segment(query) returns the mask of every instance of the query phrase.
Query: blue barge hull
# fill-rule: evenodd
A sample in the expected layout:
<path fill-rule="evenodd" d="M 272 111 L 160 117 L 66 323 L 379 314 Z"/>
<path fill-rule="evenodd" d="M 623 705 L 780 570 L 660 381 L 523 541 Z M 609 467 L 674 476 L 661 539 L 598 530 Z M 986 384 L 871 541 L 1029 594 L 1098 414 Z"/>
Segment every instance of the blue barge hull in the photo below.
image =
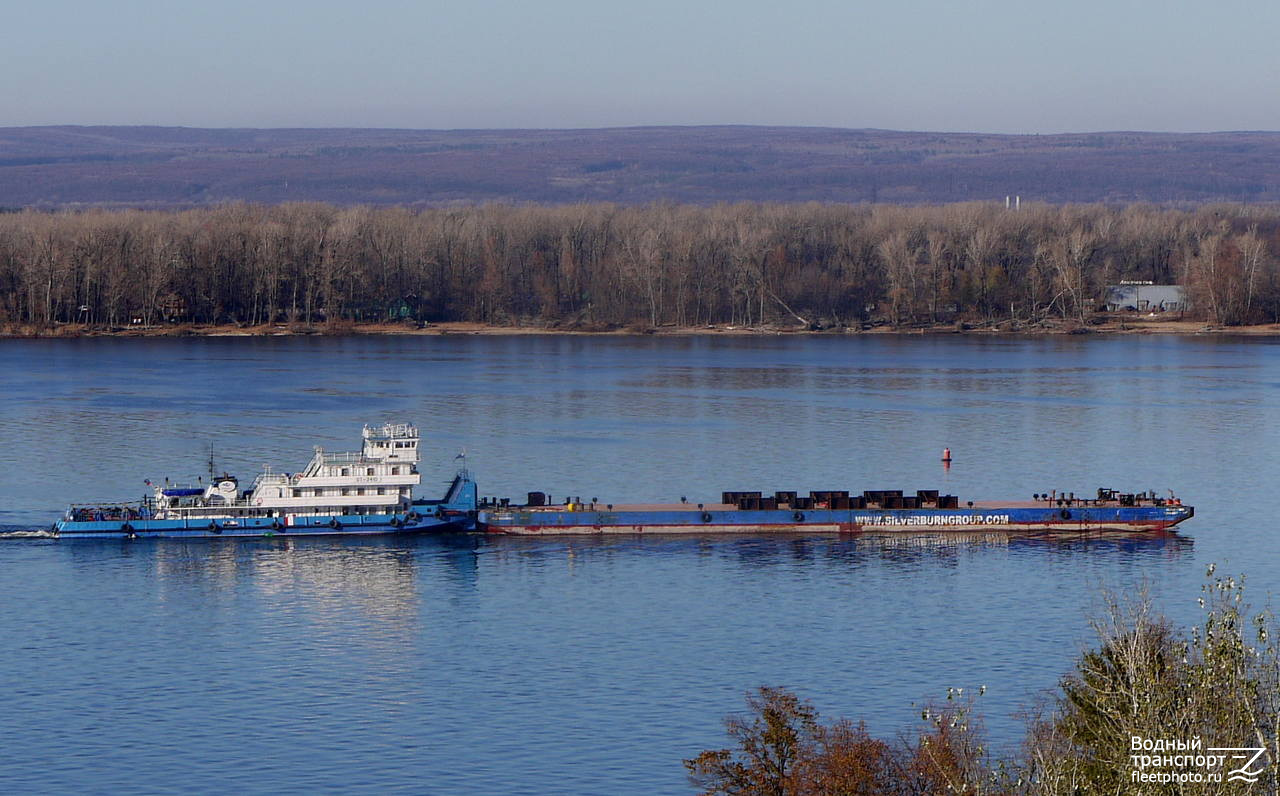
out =
<path fill-rule="evenodd" d="M 478 529 L 493 533 L 520 534 L 750 533 L 821 532 L 843 533 L 874 532 L 963 531 L 1164 531 L 1195 515 L 1192 506 L 1171 505 L 1117 506 L 1113 505 L 1060 507 L 1048 505 L 1031 507 L 990 504 L 973 508 L 883 509 L 742 510 L 734 507 L 709 507 L 705 510 L 683 504 L 675 506 L 597 510 L 584 505 L 582 510 L 570 510 L 566 507 L 527 507 L 483 508 L 478 515 Z"/>

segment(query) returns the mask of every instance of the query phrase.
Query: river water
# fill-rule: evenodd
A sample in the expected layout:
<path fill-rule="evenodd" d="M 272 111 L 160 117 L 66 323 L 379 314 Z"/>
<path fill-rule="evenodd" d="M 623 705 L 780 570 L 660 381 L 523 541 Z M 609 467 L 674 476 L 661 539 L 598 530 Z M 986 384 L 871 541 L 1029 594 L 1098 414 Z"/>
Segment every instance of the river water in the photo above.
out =
<path fill-rule="evenodd" d="M 1247 573 L 1254 602 L 1280 589 L 1280 546 L 1275 542 L 1280 350 L 1275 340 L 1202 338 L 696 337 L 430 337 L 0 341 L 0 572 L 0 788 L 7 792 L 165 792 L 189 790 L 463 793 L 689 793 L 680 759 L 723 744 L 722 716 L 740 709 L 744 692 L 764 684 L 790 686 L 828 715 L 861 719 L 884 737 L 916 728 L 921 705 L 953 687 L 988 688 L 978 703 L 995 746 L 1012 748 L 1022 733 L 1018 715 L 1061 678 L 1089 637 L 1087 619 L 1102 589 L 1149 588 L 1159 607 L 1183 627 L 1192 623 L 1207 564 Z M 218 467 L 249 477 L 266 462 L 288 471 L 308 461 L 312 448 L 355 449 L 361 423 L 410 419 L 424 432 L 424 494 L 444 490 L 462 450 L 484 493 L 517 497 L 532 489 L 611 502 L 714 501 L 723 490 L 936 488 L 970 498 L 1028 498 L 1033 492 L 1174 489 L 1199 511 L 1174 537 L 1091 539 L 926 534 L 900 537 L 520 538 L 447 537 L 186 542 L 28 539 L 13 533 L 47 527 L 66 502 L 142 496 L 145 478 L 192 478 L 205 471 L 211 446 Z M 938 462 L 945 445 L 957 459 L 948 472 Z"/>

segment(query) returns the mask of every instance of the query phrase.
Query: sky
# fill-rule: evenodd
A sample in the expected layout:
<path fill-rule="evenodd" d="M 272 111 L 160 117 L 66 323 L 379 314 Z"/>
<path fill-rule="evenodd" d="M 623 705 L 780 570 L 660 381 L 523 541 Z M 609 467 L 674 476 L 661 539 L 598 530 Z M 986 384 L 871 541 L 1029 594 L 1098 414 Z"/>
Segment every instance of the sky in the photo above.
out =
<path fill-rule="evenodd" d="M 82 124 L 242 127 L 561 128 L 648 125 L 749 124 L 1021 133 L 1115 130 L 1192 131 L 1279 129 L 1280 2 L 1163 0 L 950 0 L 790 0 L 647 0 L 643 3 L 602 0 L 360 0 L 224 0 L 199 4 L 177 0 L 0 0 L 0 126 Z"/>

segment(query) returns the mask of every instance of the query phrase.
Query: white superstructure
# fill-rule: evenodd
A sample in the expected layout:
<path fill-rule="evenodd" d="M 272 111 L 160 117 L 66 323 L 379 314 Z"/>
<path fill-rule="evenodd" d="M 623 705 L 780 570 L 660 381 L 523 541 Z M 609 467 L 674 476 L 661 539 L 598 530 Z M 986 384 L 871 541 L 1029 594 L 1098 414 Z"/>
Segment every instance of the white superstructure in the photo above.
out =
<path fill-rule="evenodd" d="M 364 425 L 362 450 L 355 452 L 329 453 L 316 446 L 314 458 L 298 473 L 274 472 L 267 466 L 255 479 L 251 487 L 241 493 L 237 479 L 226 475 L 215 479 L 205 488 L 183 488 L 166 484 L 155 488 L 156 519 L 259 517 L 391 514 L 409 512 L 414 489 L 422 480 L 416 466 L 420 459 L 418 429 L 412 424 Z"/>

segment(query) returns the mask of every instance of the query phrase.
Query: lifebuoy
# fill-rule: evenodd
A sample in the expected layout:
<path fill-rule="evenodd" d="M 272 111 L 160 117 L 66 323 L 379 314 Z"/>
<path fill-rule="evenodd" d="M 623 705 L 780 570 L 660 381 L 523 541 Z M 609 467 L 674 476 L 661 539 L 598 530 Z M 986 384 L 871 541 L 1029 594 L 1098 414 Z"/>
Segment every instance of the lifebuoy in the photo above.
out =
<path fill-rule="evenodd" d="M 445 512 L 442 507 L 438 507 L 434 512 L 434 516 L 438 519 L 445 519 Z"/>
<path fill-rule="evenodd" d="M 332 529 L 340 529 L 342 526 L 340 522 L 335 518 L 331 518 L 328 523 L 328 527 Z"/>
<path fill-rule="evenodd" d="M 210 522 L 207 528 L 210 532 L 217 534 L 221 534 L 221 529 L 216 522 Z"/>
<path fill-rule="evenodd" d="M 397 528 L 401 527 L 402 523 L 398 517 L 392 517 L 390 522 L 391 526 Z"/>
<path fill-rule="evenodd" d="M 412 511 L 406 515 L 406 520 L 411 523 L 415 523 L 419 521 L 420 517 L 416 512 Z"/>
<path fill-rule="evenodd" d="M 803 523 L 805 520 L 805 514 L 799 511 L 795 511 L 793 515 L 794 521 L 798 523 Z"/>
<path fill-rule="evenodd" d="M 1071 512 L 1065 508 L 1060 511 L 1060 516 L 1063 520 L 1067 520 L 1071 519 Z"/>
<path fill-rule="evenodd" d="M 703 512 L 701 515 L 701 519 L 704 523 L 711 522 L 713 518 L 711 512 Z"/>

